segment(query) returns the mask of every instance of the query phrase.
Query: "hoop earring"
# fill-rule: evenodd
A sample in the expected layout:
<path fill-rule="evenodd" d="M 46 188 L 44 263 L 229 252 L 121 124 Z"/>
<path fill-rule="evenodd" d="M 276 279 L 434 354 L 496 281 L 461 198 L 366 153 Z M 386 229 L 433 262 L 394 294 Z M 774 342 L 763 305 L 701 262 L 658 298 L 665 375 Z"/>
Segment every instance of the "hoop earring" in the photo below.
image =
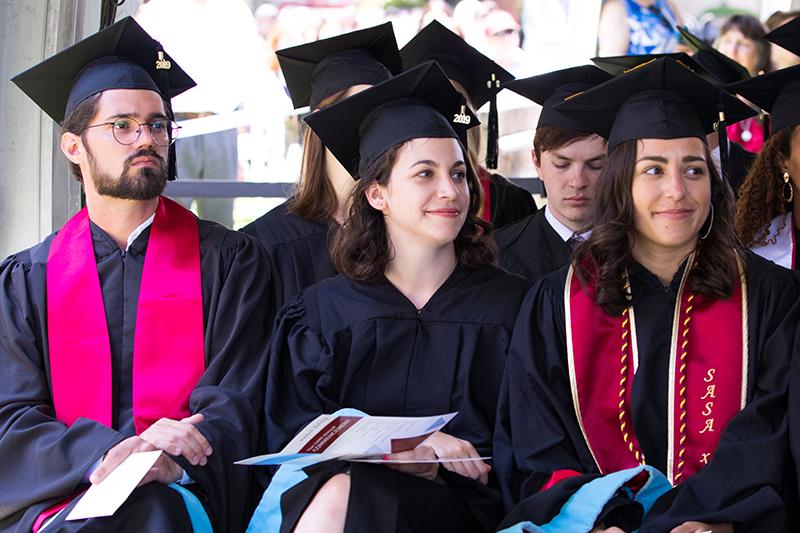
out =
<path fill-rule="evenodd" d="M 786 203 L 792 202 L 793 198 L 793 188 L 788 171 L 786 171 L 783 175 L 784 184 L 783 189 L 783 198 Z M 787 192 L 787 185 L 788 187 L 788 195 Z"/>
<path fill-rule="evenodd" d="M 713 203 L 711 204 L 710 205 L 710 221 L 706 230 L 703 234 L 698 237 L 702 240 L 704 240 L 708 237 L 713 226 L 714 220 L 714 207 Z"/>

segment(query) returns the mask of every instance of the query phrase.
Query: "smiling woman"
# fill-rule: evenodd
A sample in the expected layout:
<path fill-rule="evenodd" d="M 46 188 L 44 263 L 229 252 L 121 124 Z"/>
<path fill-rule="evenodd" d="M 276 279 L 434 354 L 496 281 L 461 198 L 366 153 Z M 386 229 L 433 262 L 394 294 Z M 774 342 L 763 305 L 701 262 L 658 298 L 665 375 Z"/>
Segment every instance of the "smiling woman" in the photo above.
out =
<path fill-rule="evenodd" d="M 741 103 L 674 61 L 662 57 L 556 105 L 560 112 L 604 126 L 610 154 L 597 181 L 591 236 L 576 248 L 570 267 L 544 277 L 523 302 L 509 352 L 495 435 L 495 465 L 510 513 L 501 525 L 516 531 L 526 522 L 559 524 L 564 530 L 599 531 L 617 527 L 626 531 L 729 530 L 733 521 L 744 530 L 785 529 L 785 515 L 779 502 L 788 444 L 785 428 L 788 361 L 798 317 L 798 286 L 791 274 L 741 249 L 732 231 L 732 191 L 711 165 L 706 136 L 714 131 L 719 101 L 728 117 L 748 116 Z"/>
<path fill-rule="evenodd" d="M 251 523 L 251 531 L 401 532 L 422 531 L 493 532 L 502 512 L 490 465 L 482 459 L 492 455 L 491 438 L 502 371 L 517 310 L 529 283 L 493 266 L 495 254 L 490 225 L 477 216 L 480 205 L 479 182 L 465 155 L 466 128 L 478 123 L 436 63 L 427 63 L 306 117 L 307 122 L 338 161 L 358 169 L 348 217 L 333 239 L 331 257 L 340 275 L 309 288 L 283 308 L 272 338 L 265 407 L 267 451 L 277 451 L 317 415 L 347 407 L 382 416 L 422 416 L 459 412 L 449 425 L 418 448 L 388 456 L 409 463 L 377 465 L 331 461 L 314 466 L 300 483 L 295 472 L 279 469 Z M 436 458 L 454 460 L 437 465 Z"/>

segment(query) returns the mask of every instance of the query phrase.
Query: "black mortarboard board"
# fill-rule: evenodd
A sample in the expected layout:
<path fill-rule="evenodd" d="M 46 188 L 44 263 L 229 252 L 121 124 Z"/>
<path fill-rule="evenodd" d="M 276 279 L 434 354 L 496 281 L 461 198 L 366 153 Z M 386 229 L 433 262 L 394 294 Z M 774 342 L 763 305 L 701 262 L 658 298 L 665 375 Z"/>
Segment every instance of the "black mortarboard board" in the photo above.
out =
<path fill-rule="evenodd" d="M 405 72 L 391 79 L 305 117 L 306 122 L 344 167 L 357 178 L 389 148 L 415 138 L 458 138 L 466 147 L 466 130 L 480 124 L 437 63 L 429 62 Z"/>
<path fill-rule="evenodd" d="M 141 89 L 152 90 L 160 94 L 164 100 L 168 118 L 174 118 L 169 99 L 197 85 L 192 79 L 132 17 L 126 17 L 105 29 L 84 39 L 14 77 L 12 81 L 51 117 L 59 124 L 84 100 L 103 91 L 115 89 Z M 168 179 L 175 179 L 175 147 L 171 144 L 168 154 Z"/>
<path fill-rule="evenodd" d="M 467 43 L 464 39 L 447 28 L 435 19 L 425 27 L 407 44 L 400 51 L 405 69 L 409 69 L 428 61 L 436 61 L 444 71 L 448 78 L 459 83 L 465 90 L 472 104 L 477 109 L 491 101 L 489 112 L 486 165 L 490 168 L 496 168 L 497 160 L 497 143 L 498 133 L 497 112 L 495 99 L 503 83 L 512 80 L 514 76 L 488 57 Z"/>
<path fill-rule="evenodd" d="M 734 122 L 756 115 L 753 110 L 733 96 L 699 76 L 686 66 L 668 58 L 659 58 L 620 75 L 611 80 L 570 98 L 556 106 L 557 110 L 569 115 L 578 120 L 590 123 L 608 139 L 608 151 L 612 150 L 620 143 L 629 140 L 647 138 L 668 139 L 686 137 L 702 137 L 714 131 L 722 110 L 727 121 Z"/>
<path fill-rule="evenodd" d="M 628 55 L 622 56 L 596 57 L 592 60 L 598 67 L 615 76 L 638 66 L 663 57 L 668 58 L 683 64 L 708 81 L 716 85 L 725 84 L 740 80 L 749 78 L 749 74 L 744 67 L 710 47 L 710 51 L 698 51 L 693 57 L 683 52 L 678 52 L 663 54 Z"/>
<path fill-rule="evenodd" d="M 715 49 L 704 41 L 690 32 L 685 26 L 679 26 L 678 29 L 683 38 L 695 53 L 692 57 L 703 69 L 709 73 L 719 82 L 723 84 L 732 83 L 750 78 L 750 74 L 744 66 Z"/>
<path fill-rule="evenodd" d="M 796 17 L 767 33 L 763 38 L 797 55 L 800 55 L 800 17 Z"/>
<path fill-rule="evenodd" d="M 785 128 L 800 124 L 800 65 L 797 65 L 726 86 L 728 90 L 742 96 L 770 113 L 773 134 Z"/>
<path fill-rule="evenodd" d="M 503 88 L 513 91 L 533 101 L 542 106 L 542 110 L 536 127 L 554 126 L 579 131 L 584 131 L 598 133 L 593 129 L 591 124 L 582 123 L 554 109 L 554 106 L 568 97 L 611 79 L 612 75 L 597 67 L 590 65 L 585 65 L 556 71 L 527 78 L 514 80 L 503 84 Z"/>
<path fill-rule="evenodd" d="M 65 49 L 13 78 L 13 82 L 51 117 L 60 124 L 76 105 L 91 96 L 110 89 L 149 89 L 160 93 L 167 100 L 195 86 L 195 82 L 164 52 L 159 43 L 143 30 L 133 18 L 126 17 L 113 25 Z M 170 69 L 157 69 L 157 62 L 162 58 L 158 55 L 163 54 L 163 66 L 170 65 Z"/>
<path fill-rule="evenodd" d="M 276 52 L 294 108 L 309 106 L 314 111 L 325 98 L 352 86 L 364 84 L 375 85 L 402 71 L 402 63 L 397 46 L 392 24 L 388 22 L 380 25 L 280 50 Z"/>

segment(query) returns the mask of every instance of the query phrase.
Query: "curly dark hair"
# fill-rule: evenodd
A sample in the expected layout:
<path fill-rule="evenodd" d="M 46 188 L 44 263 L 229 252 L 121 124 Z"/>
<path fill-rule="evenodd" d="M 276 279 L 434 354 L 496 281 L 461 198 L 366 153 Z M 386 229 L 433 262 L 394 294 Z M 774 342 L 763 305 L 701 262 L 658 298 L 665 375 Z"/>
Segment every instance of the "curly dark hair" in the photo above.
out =
<path fill-rule="evenodd" d="M 364 175 L 360 176 L 352 193 L 350 208 L 346 223 L 334 230 L 331 245 L 331 259 L 337 271 L 354 280 L 361 281 L 375 281 L 383 275 L 392 253 L 382 212 L 373 208 L 367 200 L 366 193 L 373 181 L 383 185 L 387 184 L 399 150 L 405 143 L 390 148 L 366 169 Z M 466 160 L 466 171 L 470 200 L 468 212 L 464 224 L 454 242 L 456 256 L 460 265 L 470 268 L 477 268 L 495 263 L 497 248 L 491 236 L 493 226 L 476 215 L 481 207 L 480 184 L 472 165 Z M 462 144 L 462 153 L 467 153 Z"/>
<path fill-rule="evenodd" d="M 769 239 L 769 225 L 772 219 L 789 211 L 792 204 L 787 204 L 783 196 L 784 181 L 782 176 L 785 170 L 782 165 L 782 160 L 791 157 L 791 140 L 797 126 L 785 128 L 768 138 L 753 164 L 740 188 L 735 215 L 735 229 L 740 240 L 746 247 L 762 246 L 775 243 L 776 235 Z M 781 227 L 778 232 L 785 229 Z"/>
<path fill-rule="evenodd" d="M 582 284 L 597 284 L 595 301 L 610 315 L 618 315 L 631 304 L 631 295 L 626 286 L 626 272 L 632 253 L 635 235 L 632 186 L 639 140 L 631 140 L 619 144 L 610 154 L 597 182 L 592 225 L 592 234 L 576 248 L 572 263 Z M 695 264 L 687 283 L 692 292 L 708 297 L 725 299 L 729 297 L 738 278 L 736 256 L 742 249 L 732 229 L 734 202 L 732 189 L 720 179 L 706 145 L 705 149 L 711 183 L 711 201 L 714 211 L 714 219 L 707 238 L 698 241 Z"/>

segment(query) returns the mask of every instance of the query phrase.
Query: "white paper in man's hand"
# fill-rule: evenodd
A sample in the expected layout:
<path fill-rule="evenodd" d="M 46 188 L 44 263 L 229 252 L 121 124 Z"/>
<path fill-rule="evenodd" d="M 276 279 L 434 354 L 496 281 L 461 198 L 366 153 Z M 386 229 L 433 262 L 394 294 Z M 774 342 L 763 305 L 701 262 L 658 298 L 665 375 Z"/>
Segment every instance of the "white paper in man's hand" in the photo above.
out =
<path fill-rule="evenodd" d="M 100 483 L 91 485 L 87 491 L 65 519 L 68 521 L 113 515 L 119 507 L 123 504 L 157 460 L 162 452 L 158 450 L 131 454 L 121 463 Z"/>

